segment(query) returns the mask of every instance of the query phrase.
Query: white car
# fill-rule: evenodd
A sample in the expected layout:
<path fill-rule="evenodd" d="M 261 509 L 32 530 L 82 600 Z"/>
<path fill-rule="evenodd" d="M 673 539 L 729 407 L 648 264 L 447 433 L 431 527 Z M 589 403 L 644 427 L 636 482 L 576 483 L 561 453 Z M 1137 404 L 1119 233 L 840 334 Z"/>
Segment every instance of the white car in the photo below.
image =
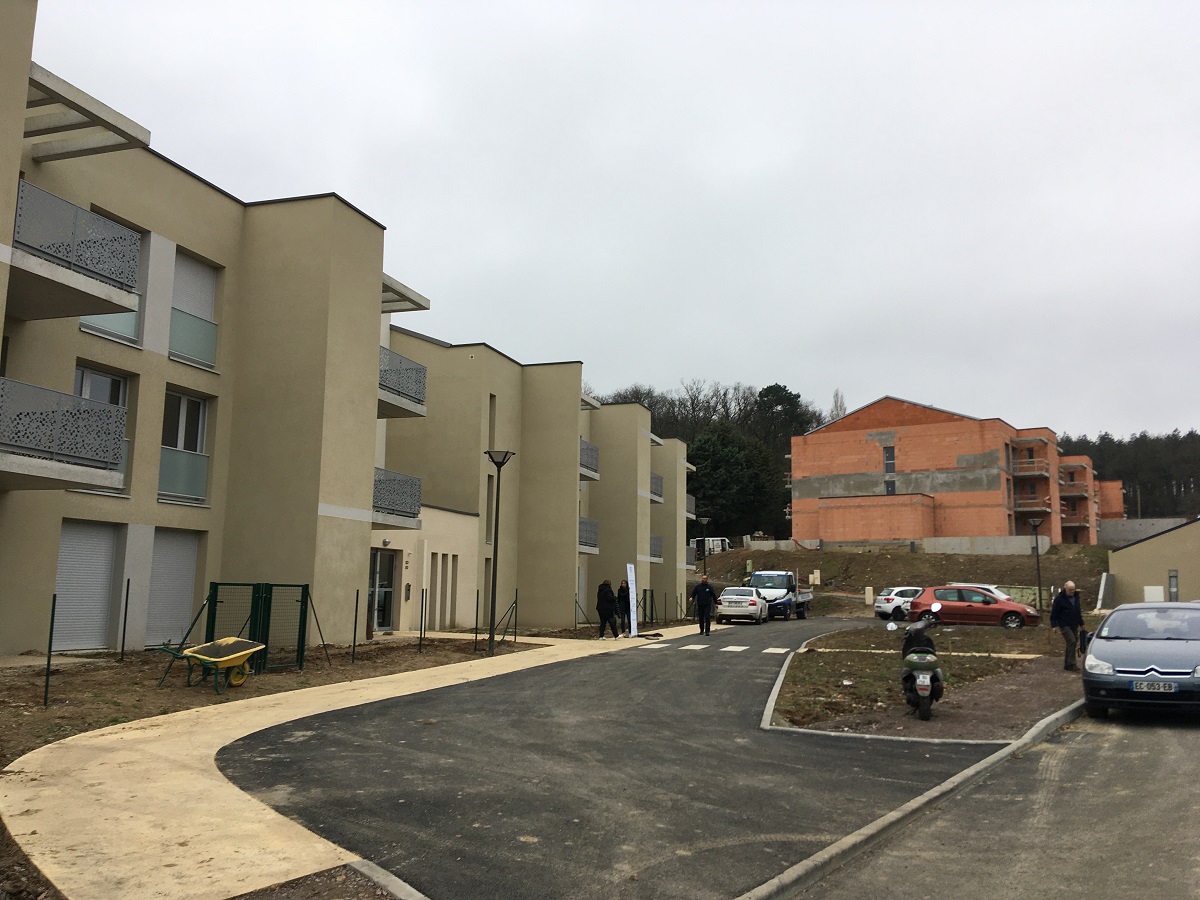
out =
<path fill-rule="evenodd" d="M 873 607 L 876 615 L 879 619 L 900 621 L 906 619 L 911 601 L 921 593 L 922 588 L 909 586 L 884 588 L 875 598 Z"/>
<path fill-rule="evenodd" d="M 994 584 L 972 583 L 952 582 L 948 586 L 979 589 L 991 594 L 1001 600 L 1007 600 L 1011 601 L 1012 597 Z"/>
<path fill-rule="evenodd" d="M 730 587 L 724 589 L 718 598 L 714 618 L 718 624 L 735 619 L 748 619 L 754 624 L 761 624 L 768 616 L 768 602 L 760 591 L 753 587 Z"/>

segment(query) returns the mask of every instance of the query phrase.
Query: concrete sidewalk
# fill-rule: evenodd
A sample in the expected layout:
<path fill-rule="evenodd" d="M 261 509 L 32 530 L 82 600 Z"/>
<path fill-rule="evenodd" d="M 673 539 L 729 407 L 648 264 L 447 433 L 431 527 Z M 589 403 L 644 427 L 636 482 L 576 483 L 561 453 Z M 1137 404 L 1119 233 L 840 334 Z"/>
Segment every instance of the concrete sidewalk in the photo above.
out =
<path fill-rule="evenodd" d="M 355 856 L 322 839 L 234 787 L 217 769 L 214 756 L 223 746 L 261 729 L 315 714 L 645 644 L 633 639 L 608 641 L 570 640 L 518 653 L 396 675 L 299 690 L 142 720 L 79 735 L 29 753 L 7 767 L 0 778 L 0 814 L 15 840 L 58 889 L 73 900 L 109 900 L 114 897 L 161 898 L 230 897 L 357 860 Z M 161 872 L 164 863 L 181 873 L 177 878 L 163 879 Z M 663 632 L 665 636 L 691 634 L 692 625 Z"/>

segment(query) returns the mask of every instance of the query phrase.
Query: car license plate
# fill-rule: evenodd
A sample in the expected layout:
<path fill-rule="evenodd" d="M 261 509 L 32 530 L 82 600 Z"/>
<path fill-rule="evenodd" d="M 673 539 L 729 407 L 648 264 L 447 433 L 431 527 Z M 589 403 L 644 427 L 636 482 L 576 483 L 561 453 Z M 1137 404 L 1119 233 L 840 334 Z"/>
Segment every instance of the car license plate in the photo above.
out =
<path fill-rule="evenodd" d="M 1134 681 L 1130 683 L 1132 692 L 1172 693 L 1178 691 L 1178 683 L 1162 681 Z"/>
<path fill-rule="evenodd" d="M 725 601 L 723 605 L 731 607 L 745 607 L 747 602 L 743 601 Z"/>
<path fill-rule="evenodd" d="M 927 671 L 918 671 L 916 674 L 916 681 L 919 686 L 926 686 L 931 685 L 932 680 L 931 677 L 931 673 Z"/>

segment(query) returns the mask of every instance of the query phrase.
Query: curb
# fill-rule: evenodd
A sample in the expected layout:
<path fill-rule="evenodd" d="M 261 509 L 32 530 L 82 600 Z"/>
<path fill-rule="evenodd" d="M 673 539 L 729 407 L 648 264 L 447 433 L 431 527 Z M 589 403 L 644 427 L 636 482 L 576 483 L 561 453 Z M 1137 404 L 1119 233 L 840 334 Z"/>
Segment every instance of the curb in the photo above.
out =
<path fill-rule="evenodd" d="M 936 802 L 947 798 L 981 778 L 1011 757 L 1027 749 L 1080 716 L 1084 702 L 1080 700 L 1038 722 L 1021 738 L 893 811 L 834 843 L 758 887 L 742 895 L 736 900 L 781 900 L 813 885 L 832 871 L 879 843 L 906 825 Z M 768 714 L 773 709 L 778 683 L 768 706 Z M 876 739 L 869 735 L 857 735 L 867 740 Z"/>

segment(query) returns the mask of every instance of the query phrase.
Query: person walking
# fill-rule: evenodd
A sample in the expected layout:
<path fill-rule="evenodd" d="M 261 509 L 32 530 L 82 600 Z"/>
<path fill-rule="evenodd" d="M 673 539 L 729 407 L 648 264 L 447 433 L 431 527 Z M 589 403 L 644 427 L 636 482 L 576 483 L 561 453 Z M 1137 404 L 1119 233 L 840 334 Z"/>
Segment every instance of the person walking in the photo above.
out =
<path fill-rule="evenodd" d="M 627 579 L 622 579 L 617 591 L 617 611 L 620 624 L 621 636 L 627 638 L 630 636 L 630 623 L 631 619 L 630 602 L 630 589 Z"/>
<path fill-rule="evenodd" d="M 599 639 L 606 640 L 605 628 L 610 625 L 614 639 L 619 636 L 615 617 L 617 600 L 611 586 L 611 581 L 606 579 L 598 588 L 596 608 L 600 619 L 599 632 Z"/>
<path fill-rule="evenodd" d="M 710 634 L 712 608 L 716 601 L 716 593 L 709 583 L 707 575 L 703 575 L 700 582 L 696 585 L 691 594 L 691 598 L 694 602 L 700 634 L 705 635 Z"/>
<path fill-rule="evenodd" d="M 1067 581 L 1052 603 L 1050 618 L 1050 626 L 1058 628 L 1064 639 L 1064 669 L 1068 671 L 1078 670 L 1076 660 L 1079 632 L 1084 623 L 1078 592 L 1073 581 Z"/>

